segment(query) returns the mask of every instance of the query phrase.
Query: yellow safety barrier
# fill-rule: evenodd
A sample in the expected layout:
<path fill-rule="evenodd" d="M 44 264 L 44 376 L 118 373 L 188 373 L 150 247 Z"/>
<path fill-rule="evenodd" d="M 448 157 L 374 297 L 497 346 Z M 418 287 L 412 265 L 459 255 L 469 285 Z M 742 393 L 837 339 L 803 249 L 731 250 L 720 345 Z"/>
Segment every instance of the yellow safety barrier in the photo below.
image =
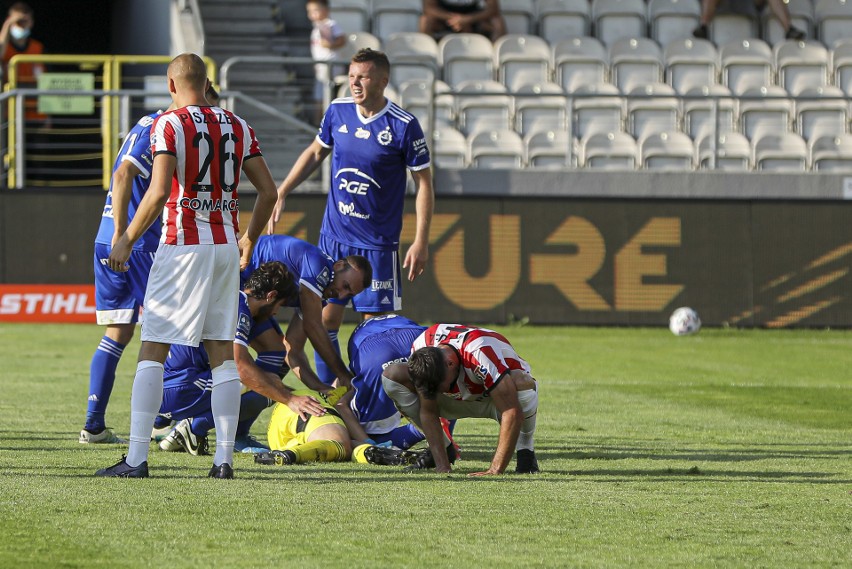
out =
<path fill-rule="evenodd" d="M 24 63 L 78 65 L 99 70 L 104 91 L 116 91 L 122 88 L 123 68 L 132 65 L 167 64 L 172 60 L 172 56 L 116 55 L 112 56 L 96 55 L 42 55 L 17 55 L 11 58 L 8 67 L 8 81 L 3 88 L 7 92 L 18 88 L 18 65 Z M 118 97 L 103 94 L 101 108 L 101 124 L 100 133 L 103 146 L 102 159 L 102 187 L 108 190 L 112 167 L 120 145 Z M 18 187 L 16 160 L 18 152 L 23 150 L 16 148 L 17 129 L 21 127 L 17 122 L 17 102 L 15 97 L 10 97 L 7 102 L 8 118 L 8 141 L 7 152 L 4 161 L 8 169 L 7 181 L 10 188 Z M 216 63 L 208 57 L 204 57 L 208 72 L 208 77 L 215 85 L 216 79 Z M 78 185 L 69 181 L 69 185 Z"/>

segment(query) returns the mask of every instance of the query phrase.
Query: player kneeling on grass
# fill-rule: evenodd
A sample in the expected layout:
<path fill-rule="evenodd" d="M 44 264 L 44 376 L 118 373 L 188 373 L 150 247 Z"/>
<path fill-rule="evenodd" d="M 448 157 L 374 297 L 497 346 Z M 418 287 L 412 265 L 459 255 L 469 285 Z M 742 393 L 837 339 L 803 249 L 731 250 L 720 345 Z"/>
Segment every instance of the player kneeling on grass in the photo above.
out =
<path fill-rule="evenodd" d="M 469 474 L 473 476 L 503 474 L 511 459 L 513 450 L 517 451 L 516 473 L 534 473 L 539 471 L 534 451 L 534 437 L 538 402 L 537 383 L 532 376 L 529 364 L 518 355 L 505 337 L 491 330 L 452 324 L 436 324 L 424 331 L 412 344 L 413 352 L 407 364 L 395 364 L 386 368 L 382 379 L 385 390 L 401 411 L 425 433 L 430 448 L 415 463 L 416 468 L 435 468 L 439 472 L 450 472 L 455 453 L 441 426 L 440 419 L 489 418 L 499 421 L 500 429 L 497 448 L 488 470 Z"/>
<path fill-rule="evenodd" d="M 348 426 L 357 424 L 357 420 L 347 407 L 334 407 L 347 390 L 345 385 L 324 393 L 308 390 L 297 390 L 293 394 L 313 396 L 327 409 L 324 416 L 309 416 L 305 421 L 287 406 L 279 404 L 275 405 L 268 429 L 268 441 L 271 452 L 255 454 L 255 462 L 262 464 L 273 464 L 281 466 L 311 462 L 337 462 L 351 460 L 356 462 L 385 465 L 403 465 L 413 463 L 418 454 L 412 452 L 380 447 L 364 441 L 352 441 Z"/>

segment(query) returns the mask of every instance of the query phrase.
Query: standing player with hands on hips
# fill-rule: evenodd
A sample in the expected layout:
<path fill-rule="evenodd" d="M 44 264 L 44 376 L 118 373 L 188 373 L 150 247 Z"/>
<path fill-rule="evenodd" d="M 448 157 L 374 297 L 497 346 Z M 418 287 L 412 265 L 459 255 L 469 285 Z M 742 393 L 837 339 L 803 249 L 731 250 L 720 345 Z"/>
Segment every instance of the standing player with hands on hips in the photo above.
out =
<path fill-rule="evenodd" d="M 248 263 L 254 245 L 270 216 L 275 202 L 275 185 L 253 132 L 246 122 L 229 111 L 208 105 L 204 95 L 209 84 L 203 60 L 197 55 L 186 53 L 174 58 L 168 68 L 168 86 L 176 109 L 159 116 L 152 127 L 153 168 L 151 185 L 127 230 L 115 243 L 107 262 L 112 270 L 125 271 L 132 247 L 165 206 L 163 234 L 149 278 L 144 304 L 146 311 L 138 364 L 131 394 L 130 444 L 127 456 L 113 466 L 96 471 L 98 476 L 143 478 L 148 476 L 147 458 L 152 427 L 163 397 L 163 364 L 172 344 L 198 346 L 203 340 L 212 371 L 212 408 L 217 436 L 216 451 L 209 477 L 233 479 L 233 448 L 238 417 L 241 388 L 233 351 L 233 334 L 237 324 L 240 266 Z M 257 199 L 246 234 L 238 241 L 238 187 L 241 170 L 257 190 Z M 308 411 L 323 412 L 319 403 Z"/>
<path fill-rule="evenodd" d="M 277 221 L 287 196 L 331 154 L 332 179 L 320 233 L 319 247 L 334 260 L 357 254 L 366 257 L 373 269 L 373 286 L 352 298 L 353 308 L 367 317 L 401 310 L 402 281 L 398 253 L 407 176 L 410 171 L 417 187 L 415 239 L 407 252 L 402 267 L 408 269 L 408 279 L 412 281 L 423 272 L 428 256 L 428 240 L 434 201 L 429 152 L 421 126 L 414 116 L 387 99 L 384 94 L 390 75 L 390 62 L 383 52 L 363 48 L 352 57 L 349 69 L 349 85 L 352 96 L 335 99 L 326 111 L 316 138 L 300 156 L 279 188 L 273 223 Z M 323 322 L 338 352 L 337 332 L 342 322 L 346 301 L 330 300 L 323 312 Z M 317 373 L 324 382 L 331 383 L 334 378 L 321 359 L 316 359 Z"/>

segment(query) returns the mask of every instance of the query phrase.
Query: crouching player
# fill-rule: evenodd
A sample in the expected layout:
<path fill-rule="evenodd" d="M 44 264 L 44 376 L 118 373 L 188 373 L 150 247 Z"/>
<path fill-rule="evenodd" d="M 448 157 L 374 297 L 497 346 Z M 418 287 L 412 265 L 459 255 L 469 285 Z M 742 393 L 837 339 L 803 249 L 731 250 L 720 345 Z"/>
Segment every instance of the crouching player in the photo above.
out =
<path fill-rule="evenodd" d="M 453 419 L 473 417 L 495 419 L 500 425 L 497 447 L 488 470 L 469 474 L 475 476 L 502 474 L 511 460 L 513 451 L 517 451 L 516 473 L 534 473 L 539 471 L 534 449 L 534 437 L 538 402 L 537 383 L 532 376 L 529 364 L 519 356 L 505 337 L 491 330 L 452 324 L 436 324 L 427 329 L 413 342 L 411 355 L 407 364 L 394 364 L 385 370 L 382 381 L 386 392 L 406 416 L 423 430 L 429 444 L 429 451 L 419 458 L 415 466 L 422 468 L 435 467 L 438 472 L 449 472 L 454 452 L 441 427 L 440 418 Z"/>
<path fill-rule="evenodd" d="M 272 315 L 285 303 L 296 297 L 298 290 L 292 277 L 280 261 L 263 264 L 250 275 L 239 297 L 239 315 L 234 343 L 235 363 L 244 387 L 238 420 L 236 449 L 248 452 L 266 449 L 247 434 L 252 423 L 263 410 L 274 401 L 286 404 L 299 416 L 307 419 L 308 413 L 322 415 L 326 409 L 312 396 L 295 395 L 280 381 L 287 370 L 284 363 L 285 355 L 281 341 L 282 332 Z M 159 446 L 164 450 L 185 450 L 193 455 L 207 454 L 207 432 L 213 427 L 210 386 L 212 379 L 208 357 L 202 345 L 198 347 L 172 346 L 165 364 L 164 396 L 159 416 L 180 421 Z M 257 358 L 252 358 L 248 349 L 250 344 L 257 352 Z"/>
<path fill-rule="evenodd" d="M 347 391 L 345 385 L 324 393 L 308 390 L 296 390 L 294 394 L 309 395 L 320 401 L 327 412 L 322 416 L 310 416 L 305 420 L 286 405 L 276 404 L 269 425 L 267 434 L 270 452 L 255 454 L 255 462 L 261 464 L 290 465 L 311 462 L 338 462 L 351 460 L 360 463 L 391 465 L 413 464 L 418 454 L 406 451 L 385 449 L 364 441 L 353 441 L 349 429 L 358 425 L 357 421 L 346 407 L 339 411 L 334 406 Z"/>

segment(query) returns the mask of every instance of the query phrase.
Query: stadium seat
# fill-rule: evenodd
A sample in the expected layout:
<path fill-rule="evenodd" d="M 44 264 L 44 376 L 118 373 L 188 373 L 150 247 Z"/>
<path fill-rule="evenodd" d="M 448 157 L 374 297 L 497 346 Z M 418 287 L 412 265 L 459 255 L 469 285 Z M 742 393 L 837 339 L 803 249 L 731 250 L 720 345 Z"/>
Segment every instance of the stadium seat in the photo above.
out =
<path fill-rule="evenodd" d="M 642 38 L 647 36 L 646 13 L 646 6 L 644 0 L 592 0 L 591 9 L 595 35 L 603 44 L 609 46 L 626 38 Z"/>
<path fill-rule="evenodd" d="M 392 34 L 400 32 L 419 32 L 419 22 L 422 11 L 422 0 L 372 0 L 371 14 L 372 22 L 372 33 L 383 41 L 389 39 Z"/>
<path fill-rule="evenodd" d="M 824 135 L 837 135 L 845 133 L 849 118 L 849 108 L 843 92 L 839 88 L 832 86 L 804 88 L 795 102 L 796 114 L 796 131 L 808 141 Z"/>
<path fill-rule="evenodd" d="M 562 89 L 554 83 L 533 83 L 521 85 L 515 93 L 514 104 L 514 129 L 523 136 L 535 130 L 550 129 L 565 129 L 567 122 L 567 100 Z"/>
<path fill-rule="evenodd" d="M 418 118 L 424 131 L 429 130 L 431 122 L 429 115 L 434 99 L 434 121 L 443 123 L 454 124 L 456 120 L 455 109 L 455 100 L 448 85 L 442 81 L 429 82 L 425 81 L 409 81 L 400 85 L 400 105 Z"/>
<path fill-rule="evenodd" d="M 774 84 L 773 54 L 769 45 L 759 39 L 748 39 L 724 44 L 719 49 L 720 66 L 722 81 L 735 95 L 743 94 L 747 89 L 765 86 Z"/>
<path fill-rule="evenodd" d="M 664 57 L 666 68 L 666 82 L 672 86 L 678 94 L 684 94 L 692 88 L 716 84 L 718 80 L 718 54 L 714 45 L 706 40 L 691 38 L 672 40 L 665 48 Z"/>
<path fill-rule="evenodd" d="M 692 39 L 692 30 L 699 25 L 701 8 L 698 0 L 650 0 L 648 4 L 648 20 L 650 28 L 650 35 L 664 50 L 674 40 Z"/>
<path fill-rule="evenodd" d="M 852 3 L 848 0 L 817 0 L 814 5 L 814 18 L 818 39 L 828 47 L 833 47 L 837 41 L 852 37 Z"/>
<path fill-rule="evenodd" d="M 693 140 L 698 140 L 717 131 L 721 134 L 736 130 L 735 113 L 735 105 L 729 89 L 721 85 L 711 85 L 694 88 L 688 91 L 683 102 L 684 130 Z"/>
<path fill-rule="evenodd" d="M 370 31 L 370 0 L 335 0 L 330 5 L 330 17 L 340 25 L 341 29 L 346 33 Z"/>
<path fill-rule="evenodd" d="M 613 85 L 606 83 L 599 83 L 585 86 L 578 89 L 573 93 L 575 97 L 572 102 L 573 109 L 572 126 L 572 133 L 580 139 L 596 133 L 604 133 L 623 130 L 624 102 L 618 89 Z"/>
<path fill-rule="evenodd" d="M 497 39 L 493 45 L 496 68 L 498 72 L 498 79 L 511 91 L 515 91 L 520 84 L 529 83 L 542 83 L 551 81 L 551 50 L 547 42 L 538 36 L 510 34 Z"/>
<path fill-rule="evenodd" d="M 539 35 L 552 45 L 568 39 L 591 36 L 591 19 L 590 4 L 588 0 L 538 0 L 538 25 Z"/>
<path fill-rule="evenodd" d="M 675 131 L 671 132 L 657 132 L 646 137 L 640 142 L 641 162 L 643 168 L 653 170 L 693 170 L 695 160 L 695 151 L 692 139 L 682 133 Z"/>
<path fill-rule="evenodd" d="M 628 134 L 621 132 L 600 132 L 583 139 L 581 143 L 583 164 L 587 168 L 611 170 L 636 170 L 638 149 L 635 140 Z"/>
<path fill-rule="evenodd" d="M 829 78 L 829 54 L 825 47 L 814 41 L 801 41 L 787 40 L 776 45 L 774 49 L 775 64 L 779 85 L 783 87 L 792 95 L 798 95 L 803 89 L 827 85 Z"/>
<path fill-rule="evenodd" d="M 524 139 L 528 167 L 538 169 L 560 169 L 576 167 L 577 156 L 576 147 L 576 139 L 570 139 L 567 132 L 563 129 L 555 130 L 540 130 L 529 133 Z"/>
<path fill-rule="evenodd" d="M 460 82 L 467 80 L 493 80 L 493 46 L 491 41 L 483 35 L 463 33 L 445 35 L 438 43 L 439 55 L 439 64 L 443 69 L 443 80 L 452 87 L 456 87 Z"/>
<path fill-rule="evenodd" d="M 661 83 L 653 83 L 634 88 L 627 100 L 627 132 L 640 142 L 646 137 L 654 133 L 675 132 L 679 130 L 680 124 L 680 104 L 671 86 Z"/>
<path fill-rule="evenodd" d="M 607 52 L 603 45 L 597 39 L 590 37 L 583 37 L 560 41 L 553 46 L 553 65 L 556 77 L 556 81 L 567 93 L 571 93 L 582 86 L 607 82 L 609 65 Z"/>
<path fill-rule="evenodd" d="M 629 93 L 637 86 L 650 83 L 656 83 L 663 80 L 663 60 L 661 50 L 653 40 L 646 38 L 632 38 L 615 42 L 609 50 L 610 69 L 613 83 L 624 93 Z"/>
<path fill-rule="evenodd" d="M 765 134 L 753 141 L 755 168 L 761 171 L 801 172 L 807 170 L 808 158 L 807 146 L 804 140 L 798 134 L 788 132 L 786 133 L 773 133 Z"/>
<path fill-rule="evenodd" d="M 382 49 L 381 42 L 377 37 L 370 33 L 365 31 L 347 33 L 347 43 L 337 51 L 335 56 L 336 60 L 342 63 L 348 63 L 351 59 L 360 49 L 367 48 L 378 50 Z"/>
<path fill-rule="evenodd" d="M 511 130 L 505 129 L 489 129 L 472 134 L 468 136 L 468 143 L 470 160 L 469 165 L 474 168 L 501 169 L 513 169 L 522 167 L 524 163 L 524 143 L 518 134 Z"/>
<path fill-rule="evenodd" d="M 500 9 L 506 25 L 507 34 L 533 34 L 535 31 L 535 21 L 536 17 L 535 6 L 532 0 L 500 0 Z"/>
<path fill-rule="evenodd" d="M 480 130 L 507 130 L 511 128 L 511 115 L 512 99 L 505 87 L 499 82 L 487 80 L 468 80 L 459 84 L 455 92 L 458 123 L 459 129 L 468 136 Z"/>
<path fill-rule="evenodd" d="M 789 132 L 792 115 L 792 104 L 785 90 L 777 86 L 767 86 L 748 90 L 743 94 L 739 104 L 739 119 L 741 132 L 752 141 L 767 134 L 783 134 Z"/>
<path fill-rule="evenodd" d="M 836 42 L 832 55 L 832 71 L 833 83 L 838 87 L 847 95 L 852 97 L 852 38 Z"/>
<path fill-rule="evenodd" d="M 432 145 L 430 149 L 433 162 L 436 166 L 446 168 L 464 168 L 467 164 L 467 141 L 465 136 L 459 131 L 446 124 L 439 124 L 436 128 L 432 130 Z"/>
<path fill-rule="evenodd" d="M 811 158 L 812 170 L 819 172 L 843 172 L 848 173 L 852 172 L 852 134 L 845 133 L 832 136 L 822 136 L 813 141 L 810 152 Z"/>
<path fill-rule="evenodd" d="M 813 38 L 814 9 L 812 0 L 786 0 L 785 3 L 790 14 L 792 26 L 805 32 L 808 38 Z M 773 46 L 786 40 L 786 31 L 782 26 L 771 10 L 767 8 L 763 10 L 761 19 L 762 37 L 768 44 Z"/>
<path fill-rule="evenodd" d="M 752 151 L 751 144 L 742 134 L 734 132 L 727 132 L 715 137 L 711 134 L 703 137 L 698 144 L 698 167 L 705 170 L 732 171 L 747 171 L 751 169 Z M 714 148 L 714 138 L 716 144 Z"/>
<path fill-rule="evenodd" d="M 758 27 L 755 20 L 751 16 L 732 13 L 716 13 L 709 26 L 709 38 L 715 45 L 720 46 L 732 42 L 741 41 L 758 38 Z"/>
<path fill-rule="evenodd" d="M 383 49 L 391 62 L 391 83 L 398 86 L 408 81 L 417 80 L 434 81 L 438 74 L 438 47 L 436 41 L 429 35 L 416 32 L 399 32 L 391 35 L 383 44 Z"/>

